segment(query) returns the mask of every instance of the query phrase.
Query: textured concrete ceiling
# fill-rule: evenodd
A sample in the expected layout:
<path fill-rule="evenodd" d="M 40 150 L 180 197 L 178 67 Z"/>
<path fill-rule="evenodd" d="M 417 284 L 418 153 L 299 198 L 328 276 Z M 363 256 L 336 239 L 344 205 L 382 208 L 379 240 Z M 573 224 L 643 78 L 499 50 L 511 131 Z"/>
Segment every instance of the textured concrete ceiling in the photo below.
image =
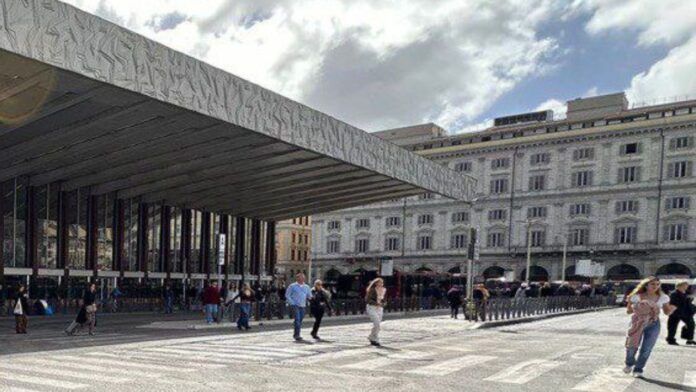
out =
<path fill-rule="evenodd" d="M 18 177 L 26 178 L 32 186 L 58 182 L 64 190 L 88 187 L 94 194 L 115 193 L 120 198 L 138 197 L 147 202 L 158 202 L 263 219 L 279 219 L 345 208 L 429 191 L 465 201 L 472 196 L 475 181 L 415 155 L 335 119 L 60 2 L 31 0 L 6 3 L 0 10 L 0 78 L 0 181 Z"/>

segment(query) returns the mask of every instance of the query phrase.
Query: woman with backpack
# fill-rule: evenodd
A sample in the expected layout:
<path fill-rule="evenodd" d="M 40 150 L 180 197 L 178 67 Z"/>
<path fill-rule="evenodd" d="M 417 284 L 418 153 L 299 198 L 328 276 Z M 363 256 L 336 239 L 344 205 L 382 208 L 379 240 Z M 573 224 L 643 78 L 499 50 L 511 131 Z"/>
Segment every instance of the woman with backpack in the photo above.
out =
<path fill-rule="evenodd" d="M 660 310 L 669 316 L 677 308 L 670 304 L 670 298 L 662 291 L 659 279 L 655 277 L 648 277 L 639 283 L 637 287 L 630 293 L 627 306 L 627 313 L 632 317 L 626 340 L 626 355 L 624 373 L 632 373 L 633 377 L 640 378 L 660 333 L 660 322 L 659 318 Z"/>

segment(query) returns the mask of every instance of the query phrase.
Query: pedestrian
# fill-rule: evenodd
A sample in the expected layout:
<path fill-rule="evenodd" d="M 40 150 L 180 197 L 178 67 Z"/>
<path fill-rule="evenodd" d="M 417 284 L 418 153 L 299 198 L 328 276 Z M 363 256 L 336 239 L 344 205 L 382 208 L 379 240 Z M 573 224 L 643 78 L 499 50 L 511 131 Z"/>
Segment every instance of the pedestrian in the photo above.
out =
<path fill-rule="evenodd" d="M 29 306 L 28 295 L 26 291 L 26 287 L 21 283 L 18 288 L 15 300 L 14 308 L 13 313 L 15 317 L 15 328 L 17 334 L 27 334 L 27 329 L 28 323 L 27 314 L 29 313 L 30 307 Z"/>
<path fill-rule="evenodd" d="M 490 297 L 490 294 L 483 284 L 478 284 L 474 287 L 473 296 L 476 304 L 477 314 L 481 319 L 481 321 L 486 321 L 486 313 L 487 303 Z"/>
<path fill-rule="evenodd" d="M 694 341 L 694 306 L 692 303 L 692 298 L 688 296 L 687 292 L 689 285 L 689 281 L 681 281 L 676 285 L 675 289 L 670 295 L 670 304 L 677 308 L 668 318 L 668 330 L 667 343 L 671 345 L 678 345 L 675 336 L 679 322 L 682 321 L 685 325 L 682 330 L 681 337 L 686 340 L 686 345 L 696 345 Z"/>
<path fill-rule="evenodd" d="M 224 302 L 228 316 L 231 323 L 236 319 L 235 316 L 235 311 L 238 307 L 237 305 L 240 301 L 236 284 L 232 282 L 228 284 L 228 288 L 225 297 Z"/>
<path fill-rule="evenodd" d="M 220 303 L 220 293 L 216 281 L 211 281 L 208 286 L 203 292 L 202 298 L 205 311 L 205 315 L 207 324 L 210 324 L 214 321 L 219 321 L 216 320 L 218 311 L 218 307 Z"/>
<path fill-rule="evenodd" d="M 551 285 L 549 282 L 545 282 L 542 287 L 540 291 L 540 296 L 543 297 L 551 297 L 553 294 L 553 290 Z"/>
<path fill-rule="evenodd" d="M 111 300 L 111 312 L 115 313 L 116 312 L 118 311 L 119 300 L 122 295 L 122 293 L 119 288 L 118 286 L 114 286 L 110 294 Z"/>
<path fill-rule="evenodd" d="M 385 300 L 386 289 L 384 287 L 384 282 L 382 278 L 376 278 L 370 282 L 367 288 L 365 297 L 366 301 L 366 311 L 373 325 L 370 335 L 368 337 L 370 344 L 377 347 L 381 346 L 379 336 L 383 314 L 383 307 Z"/>
<path fill-rule="evenodd" d="M 332 311 L 331 302 L 331 295 L 327 290 L 323 288 L 323 282 L 317 278 L 311 291 L 310 310 L 315 321 L 312 329 L 311 336 L 316 340 L 320 340 L 318 333 L 324 313 L 328 310 L 330 315 Z"/>
<path fill-rule="evenodd" d="M 649 277 L 642 280 L 630 294 L 626 313 L 632 316 L 626 340 L 626 355 L 624 373 L 631 373 L 635 377 L 642 377 L 643 371 L 660 333 L 660 325 L 659 314 L 661 309 L 668 316 L 672 314 L 676 308 L 670 304 L 670 298 L 661 290 L 660 281 L 655 277 Z"/>
<path fill-rule="evenodd" d="M 232 300 L 233 304 L 235 300 L 239 300 L 239 311 L 240 309 L 239 317 L 237 323 L 237 328 L 241 331 L 243 327 L 246 331 L 250 329 L 249 321 L 251 314 L 251 310 L 252 304 L 255 298 L 255 294 L 248 283 L 244 283 L 240 291 Z"/>
<path fill-rule="evenodd" d="M 66 329 L 65 332 L 68 335 L 73 335 L 78 326 L 83 327 L 86 323 L 88 326 L 89 335 L 94 335 L 94 330 L 96 326 L 96 314 L 97 310 L 96 297 L 96 283 L 91 283 L 85 291 L 81 303 L 80 309 L 76 318 Z"/>
<path fill-rule="evenodd" d="M 302 323 L 305 313 L 305 309 L 307 302 L 307 300 L 311 298 L 311 291 L 309 287 L 305 282 L 305 275 L 299 272 L 296 276 L 296 282 L 289 285 L 286 291 L 286 300 L 292 311 L 294 318 L 294 331 L 293 338 L 297 341 L 302 341 L 301 330 Z"/>
<path fill-rule="evenodd" d="M 462 304 L 462 292 L 457 285 L 453 285 L 447 293 L 447 297 L 451 310 L 451 318 L 456 319 L 458 318 L 459 309 Z"/>
<path fill-rule="evenodd" d="M 527 293 L 528 287 L 527 283 L 522 283 L 515 293 L 514 298 L 519 299 L 523 299 L 527 297 Z"/>
<path fill-rule="evenodd" d="M 169 283 L 165 287 L 163 295 L 164 303 L 164 313 L 167 314 L 173 314 L 174 293 Z"/>

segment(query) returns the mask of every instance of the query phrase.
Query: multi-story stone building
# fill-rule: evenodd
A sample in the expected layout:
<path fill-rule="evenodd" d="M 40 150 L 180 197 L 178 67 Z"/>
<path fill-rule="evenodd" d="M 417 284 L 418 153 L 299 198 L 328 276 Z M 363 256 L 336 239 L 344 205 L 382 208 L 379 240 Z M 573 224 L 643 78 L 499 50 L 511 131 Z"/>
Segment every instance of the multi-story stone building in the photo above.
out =
<path fill-rule="evenodd" d="M 567 245 L 566 276 L 572 277 L 577 259 L 602 260 L 608 279 L 635 278 L 651 274 L 695 276 L 696 272 L 696 178 L 692 169 L 696 158 L 696 100 L 630 109 L 623 93 L 569 101 L 566 118 L 554 120 L 551 112 L 541 112 L 496 119 L 491 128 L 475 133 L 449 135 L 433 124 L 378 132 L 380 137 L 478 179 L 476 200 L 472 205 L 427 195 L 343 210 L 313 217 L 313 260 L 315 272 L 324 275 L 346 274 L 358 269 L 375 270 L 381 258 L 392 257 L 397 271 L 408 272 L 425 269 L 437 272 L 458 272 L 464 269 L 469 228 L 477 228 L 482 257 L 473 272 L 478 276 L 497 277 L 507 272 L 517 279 L 524 279 L 529 232 L 532 261 L 531 278 L 556 280 L 562 277 L 563 244 Z"/>
<path fill-rule="evenodd" d="M 290 279 L 297 273 L 302 272 L 306 274 L 309 266 L 309 262 L 311 245 L 311 217 L 301 217 L 280 221 L 276 223 L 276 242 L 277 258 L 275 276 Z"/>

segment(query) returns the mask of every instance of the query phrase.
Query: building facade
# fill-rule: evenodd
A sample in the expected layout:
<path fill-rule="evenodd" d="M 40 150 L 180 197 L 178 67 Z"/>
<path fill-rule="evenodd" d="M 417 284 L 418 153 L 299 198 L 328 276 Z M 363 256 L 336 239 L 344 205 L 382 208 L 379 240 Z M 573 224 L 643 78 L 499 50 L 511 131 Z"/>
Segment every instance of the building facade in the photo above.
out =
<path fill-rule="evenodd" d="M 277 260 L 275 268 L 275 276 L 287 280 L 291 280 L 294 275 L 300 272 L 307 274 L 310 265 L 311 249 L 311 217 L 300 217 L 287 220 L 280 221 L 276 223 L 276 244 Z"/>
<path fill-rule="evenodd" d="M 558 280 L 564 275 L 572 280 L 577 260 L 589 259 L 603 262 L 606 279 L 636 278 L 648 275 L 694 276 L 696 272 L 696 179 L 693 168 L 696 157 L 696 100 L 630 109 L 623 93 L 569 101 L 567 118 L 553 121 L 551 113 L 542 112 L 497 119 L 494 126 L 481 132 L 439 137 L 432 136 L 432 124 L 424 125 L 421 140 L 414 142 L 413 128 L 404 142 L 400 142 L 397 131 L 383 131 L 393 142 L 451 168 L 474 176 L 478 181 L 475 200 L 471 205 L 432 195 L 400 199 L 313 217 L 313 264 L 318 274 L 347 274 L 359 269 L 375 270 L 384 257 L 393 258 L 396 271 L 411 272 L 421 269 L 443 272 L 464 272 L 469 229 L 477 228 L 481 256 L 473 271 L 476 276 L 489 278 L 514 275 L 515 279 L 525 279 L 527 244 L 531 249 L 531 279 Z M 563 262 L 564 243 L 567 254 L 565 268 Z"/>

